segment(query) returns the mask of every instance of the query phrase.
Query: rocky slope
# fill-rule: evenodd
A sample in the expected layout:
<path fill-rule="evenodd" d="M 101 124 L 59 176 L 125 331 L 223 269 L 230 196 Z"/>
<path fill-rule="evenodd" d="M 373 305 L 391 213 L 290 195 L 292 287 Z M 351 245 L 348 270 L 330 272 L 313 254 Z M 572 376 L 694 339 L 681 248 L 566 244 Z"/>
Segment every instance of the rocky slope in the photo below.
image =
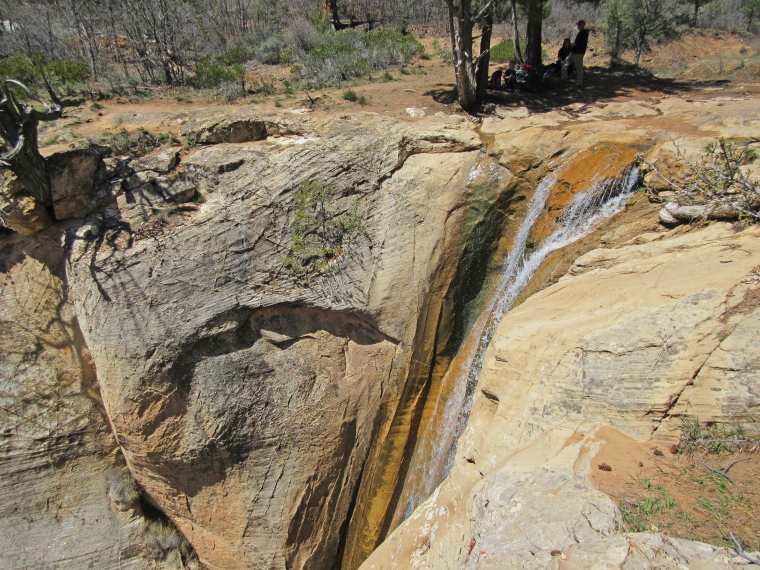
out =
<path fill-rule="evenodd" d="M 71 219 L 34 234 L 51 221 L 32 216 L 12 220 L 21 235 L 3 233 L 4 410 L 3 494 L 8 524 L 29 524 L 23 542 L 9 529 L 0 543 L 24 562 L 9 567 L 47 564 L 141 565 L 142 527 L 107 499 L 106 476 L 124 460 L 140 486 L 146 507 L 157 507 L 176 524 L 209 568 L 356 568 L 393 527 L 410 448 L 426 424 L 426 398 L 439 384 L 486 289 L 541 178 L 563 164 L 563 176 L 536 231 L 541 234 L 579 188 L 628 168 L 639 151 L 662 163 L 668 159 L 666 132 L 678 138 L 689 153 L 715 133 L 747 136 L 758 112 L 753 102 L 689 104 L 667 100 L 657 103 L 574 105 L 540 116 L 518 109 L 477 126 L 462 117 L 426 117 L 413 124 L 375 116 L 224 118 L 186 124 L 185 133 L 203 146 L 178 159 L 176 148 L 141 160 L 100 158 L 100 150 L 75 151 L 59 164 L 56 217 Z M 585 531 L 586 557 L 607 547 L 597 531 L 614 537 L 620 517 L 609 499 L 590 488 L 584 477 L 603 421 L 635 437 L 672 439 L 679 424 L 671 419 L 694 408 L 721 421 L 738 421 L 754 400 L 755 368 L 736 347 L 756 333 L 751 316 L 753 293 L 737 285 L 751 273 L 758 235 L 751 229 L 734 235 L 722 225 L 691 233 L 658 231 L 639 237 L 632 225 L 601 240 L 618 247 L 586 253 L 562 281 L 521 305 L 500 327 L 454 472 L 427 505 L 399 529 L 366 564 L 401 564 L 411 552 L 422 567 L 472 564 L 470 539 L 499 541 L 506 529 L 485 511 L 471 524 L 463 502 L 493 478 L 489 493 L 525 484 L 526 477 L 565 489 L 582 510 L 587 497 L 602 513 Z M 313 253 L 303 271 L 288 265 L 305 211 L 298 206 L 304 181 L 335 190 L 322 202 L 333 219 L 349 213 L 361 219 L 336 251 Z M 38 496 L 27 513 L 18 509 L 20 488 Z M 34 535 L 51 539 L 47 550 L 25 546 Z M 70 519 L 50 507 L 51 498 L 80 516 Z M 687 561 L 697 558 L 698 547 L 676 545 Z M 452 517 L 444 536 L 427 531 Z M 557 458 L 551 475 L 533 469 Z M 726 387 L 720 383 L 727 366 L 736 380 Z M 560 417 L 583 426 L 557 426 Z M 557 256 L 550 274 L 568 260 Z M 549 532 L 552 546 L 565 535 Z M 540 519 L 535 528 L 561 523 Z M 610 390 L 621 377 L 625 390 Z"/>
<path fill-rule="evenodd" d="M 758 335 L 758 252 L 760 233 L 754 226 L 739 231 L 727 224 L 637 232 L 641 222 L 623 215 L 609 231 L 597 232 L 592 241 L 602 246 L 578 257 L 564 278 L 528 299 L 503 319 L 489 347 L 466 431 L 460 439 L 454 469 L 433 495 L 372 554 L 361 568 L 461 568 L 469 567 L 572 568 L 604 567 L 637 568 L 678 565 L 692 568 L 729 567 L 747 562 L 720 549 L 656 534 L 623 534 L 620 513 L 611 498 L 593 488 L 589 479 L 597 452 L 608 442 L 623 437 L 669 445 L 678 441 L 683 416 L 726 425 L 741 423 L 756 440 L 760 372 L 756 352 L 746 349 Z M 727 127 L 734 136 L 750 136 L 748 130 L 736 130 L 736 121 L 707 114 L 699 122 Z M 666 147 L 656 143 L 646 153 L 665 162 Z M 678 141 L 682 148 L 699 149 L 698 138 Z M 556 270 L 564 262 L 559 256 L 549 262 Z"/>

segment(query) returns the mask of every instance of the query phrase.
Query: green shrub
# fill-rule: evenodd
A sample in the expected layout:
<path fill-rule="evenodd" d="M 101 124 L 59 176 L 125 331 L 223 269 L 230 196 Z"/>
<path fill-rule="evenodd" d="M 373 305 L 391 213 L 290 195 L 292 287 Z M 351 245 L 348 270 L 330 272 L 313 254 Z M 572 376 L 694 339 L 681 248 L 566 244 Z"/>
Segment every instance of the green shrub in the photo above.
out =
<path fill-rule="evenodd" d="M 283 59 L 283 55 L 286 50 L 286 45 L 284 40 L 279 36 L 275 35 L 265 39 L 254 48 L 254 58 L 258 61 L 265 64 L 279 64 Z"/>
<path fill-rule="evenodd" d="M 291 245 L 288 253 L 283 260 L 283 267 L 286 272 L 300 276 L 325 270 L 329 262 L 342 254 L 344 245 L 355 235 L 364 231 L 363 217 L 358 213 L 358 205 L 356 201 L 349 212 L 337 213 L 336 194 L 335 189 L 317 182 L 306 180 L 295 197 L 295 213 L 291 229 Z"/>
<path fill-rule="evenodd" d="M 372 69 L 383 69 L 391 65 L 400 65 L 409 62 L 415 54 L 422 52 L 422 46 L 410 35 L 403 35 L 396 30 L 385 29 L 363 33 L 350 30 L 324 35 L 324 42 L 318 45 L 308 52 L 301 53 L 302 75 L 320 85 L 330 85 L 369 73 Z"/>
<path fill-rule="evenodd" d="M 247 61 L 251 59 L 251 53 L 247 48 L 241 45 L 234 45 L 223 52 L 215 58 L 218 63 L 228 66 L 245 63 Z"/>
<path fill-rule="evenodd" d="M 0 80 L 11 79 L 15 79 L 23 83 L 31 89 L 37 86 L 39 75 L 31 59 L 20 53 L 15 53 L 7 57 L 0 58 Z"/>
<path fill-rule="evenodd" d="M 387 72 L 384 72 L 380 78 L 381 83 L 382 82 L 389 82 L 394 81 L 395 78 L 393 76 L 390 72 L 386 71 Z"/>
<path fill-rule="evenodd" d="M 199 88 L 211 88 L 216 87 L 225 82 L 239 82 L 244 78 L 245 70 L 241 64 L 234 64 L 229 66 L 219 62 L 209 57 L 205 57 L 197 63 L 194 76 L 191 81 L 193 86 Z"/>
<path fill-rule="evenodd" d="M 514 40 L 508 39 L 492 46 L 491 45 L 490 58 L 491 63 L 506 63 L 515 60 Z M 526 43 L 521 41 L 520 44 L 523 54 L 526 47 Z"/>
<path fill-rule="evenodd" d="M 193 556 L 193 551 L 191 546 L 188 542 L 171 523 L 160 520 L 148 522 L 145 530 L 147 553 L 149 559 L 157 561 L 165 560 L 169 557 L 179 556 L 186 561 Z"/>
<path fill-rule="evenodd" d="M 50 76 L 50 79 L 66 85 L 77 83 L 81 83 L 90 78 L 90 72 L 86 62 L 79 60 L 53 60 L 45 63 L 45 69 Z"/>
<path fill-rule="evenodd" d="M 347 101 L 353 102 L 357 101 L 358 97 L 357 93 L 352 90 L 348 90 L 343 93 L 342 98 Z"/>
<path fill-rule="evenodd" d="M 140 492 L 137 484 L 130 471 L 126 468 L 115 469 L 109 472 L 106 477 L 108 486 L 108 497 L 115 503 L 127 506 L 131 506 L 137 503 L 140 498 Z"/>

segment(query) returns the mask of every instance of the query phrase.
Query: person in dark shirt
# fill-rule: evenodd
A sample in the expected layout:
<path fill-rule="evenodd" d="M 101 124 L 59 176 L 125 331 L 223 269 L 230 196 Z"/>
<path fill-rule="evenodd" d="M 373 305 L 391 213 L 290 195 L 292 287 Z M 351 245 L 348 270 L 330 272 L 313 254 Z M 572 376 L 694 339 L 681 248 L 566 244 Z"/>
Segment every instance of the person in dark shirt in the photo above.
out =
<path fill-rule="evenodd" d="M 562 45 L 559 50 L 557 56 L 557 61 L 548 65 L 545 70 L 544 79 L 552 75 L 560 75 L 564 60 L 569 56 L 572 50 L 571 42 L 569 38 L 565 38 Z M 573 68 L 572 67 L 568 70 L 572 72 Z"/>
<path fill-rule="evenodd" d="M 583 60 L 587 45 L 589 32 L 585 28 L 585 21 L 581 20 L 577 22 L 578 32 L 574 42 L 571 47 L 571 52 L 569 57 L 565 58 L 562 68 L 562 79 L 565 80 L 568 78 L 568 71 L 571 64 L 574 64 L 576 73 L 575 86 L 582 87 L 583 77 Z"/>

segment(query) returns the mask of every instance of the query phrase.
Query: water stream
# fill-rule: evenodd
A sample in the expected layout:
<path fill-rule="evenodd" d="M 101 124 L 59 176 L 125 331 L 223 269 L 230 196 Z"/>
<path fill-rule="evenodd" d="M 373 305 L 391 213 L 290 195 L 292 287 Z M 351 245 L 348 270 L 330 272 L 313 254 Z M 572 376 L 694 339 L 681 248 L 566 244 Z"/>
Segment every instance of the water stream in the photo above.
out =
<path fill-rule="evenodd" d="M 638 180 L 638 169 L 632 168 L 618 178 L 600 179 L 585 192 L 577 193 L 553 226 L 551 234 L 528 255 L 529 238 L 536 222 L 545 210 L 547 201 L 557 181 L 555 176 L 549 175 L 535 191 L 502 270 L 499 283 L 489 303 L 474 325 L 442 381 L 448 385 L 444 391 L 446 395 L 438 399 L 433 415 L 436 424 L 422 434 L 412 457 L 406 484 L 395 515 L 404 521 L 421 502 L 425 500 L 448 474 L 453 464 L 456 451 L 456 442 L 463 431 L 470 413 L 472 398 L 481 370 L 486 350 L 499 323 L 544 261 L 550 254 L 589 234 L 599 221 L 616 213 L 625 205 Z"/>

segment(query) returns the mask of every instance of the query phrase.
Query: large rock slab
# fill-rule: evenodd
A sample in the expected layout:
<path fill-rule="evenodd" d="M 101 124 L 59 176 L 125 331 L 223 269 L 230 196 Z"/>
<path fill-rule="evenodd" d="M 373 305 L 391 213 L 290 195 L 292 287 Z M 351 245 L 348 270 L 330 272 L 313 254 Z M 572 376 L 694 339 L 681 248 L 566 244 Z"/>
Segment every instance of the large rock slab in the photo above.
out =
<path fill-rule="evenodd" d="M 93 151 L 88 149 L 81 149 L 56 154 L 47 159 L 50 176 L 53 203 L 56 219 L 61 220 L 72 218 L 83 218 L 92 212 L 97 206 L 92 197 L 95 175 L 100 165 L 101 157 Z"/>
<path fill-rule="evenodd" d="M 68 275 L 83 331 L 95 362 L 107 413 L 130 467 L 142 486 L 188 537 L 204 563 L 213 568 L 324 568 L 334 564 L 372 439 L 399 398 L 420 327 L 437 327 L 442 299 L 451 283 L 462 241 L 460 226 L 469 172 L 476 159 L 477 139 L 466 124 L 431 122 L 420 135 L 401 124 L 371 116 L 359 119 L 343 116 L 319 127 L 319 138 L 265 152 L 256 146 L 236 148 L 233 168 L 223 147 L 201 150 L 182 164 L 212 190 L 197 214 L 155 238 L 133 240 L 123 225 L 104 226 L 95 239 L 72 241 Z M 365 228 L 324 271 L 306 281 L 281 269 L 292 238 L 292 198 L 307 179 L 335 188 L 335 209 L 359 208 Z M 426 313 L 434 298 L 427 324 L 412 317 Z M 441 283 L 429 290 L 434 275 Z"/>
<path fill-rule="evenodd" d="M 607 440 L 621 437 L 613 428 L 587 421 L 561 423 L 541 435 L 492 469 L 468 460 L 457 464 L 450 477 L 362 565 L 362 570 L 419 569 L 486 569 L 517 568 L 530 570 L 608 568 L 631 570 L 658 568 L 742 568 L 747 561 L 731 555 L 726 549 L 655 533 L 622 533 L 622 516 L 612 499 L 591 486 L 588 479 L 593 459 Z"/>

